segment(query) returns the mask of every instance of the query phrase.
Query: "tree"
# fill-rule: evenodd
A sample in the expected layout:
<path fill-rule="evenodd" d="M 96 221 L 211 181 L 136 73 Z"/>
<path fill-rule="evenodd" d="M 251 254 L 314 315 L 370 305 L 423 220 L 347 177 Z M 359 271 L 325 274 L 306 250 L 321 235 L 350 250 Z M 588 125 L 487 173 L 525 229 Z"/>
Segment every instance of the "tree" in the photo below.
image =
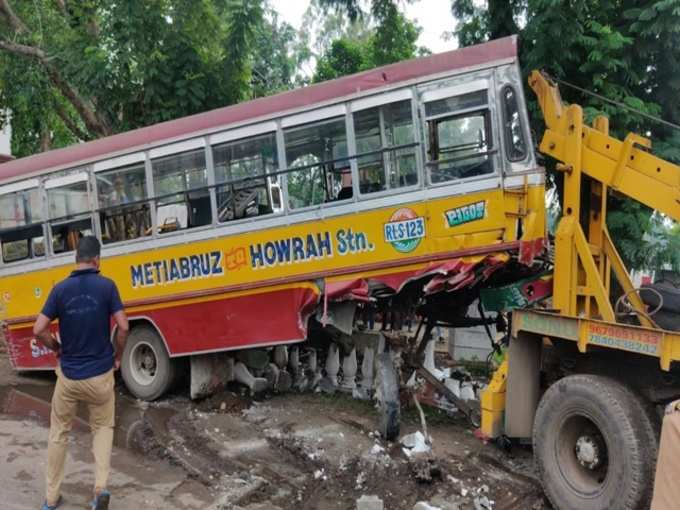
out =
<path fill-rule="evenodd" d="M 472 44 L 514 32 L 520 35 L 520 58 L 526 74 L 532 69 L 546 69 L 554 76 L 600 94 L 636 110 L 680 123 L 680 11 L 675 0 L 581 0 L 566 2 L 547 0 L 513 0 L 506 2 L 488 0 L 484 9 L 471 0 L 453 0 L 451 9 L 460 21 L 455 32 L 461 45 Z M 676 245 L 669 239 L 651 246 L 648 241 L 671 233 L 665 222 L 659 223 L 652 219 L 652 211 L 638 203 L 611 196 L 608 223 L 612 236 L 629 268 L 649 267 L 650 260 L 667 260 L 676 264 L 677 257 L 661 254 L 651 258 L 646 256 L 664 246 L 669 250 Z M 563 87 L 561 91 L 565 100 L 583 105 L 587 121 L 602 113 L 610 117 L 613 134 L 621 137 L 630 131 L 647 134 L 653 139 L 655 152 L 667 159 L 680 163 L 680 133 L 619 107 L 580 92 Z M 534 131 L 540 133 L 544 128 L 532 93 L 527 93 Z"/>
<path fill-rule="evenodd" d="M 317 82 L 330 79 L 387 64 L 415 57 L 428 51 L 418 47 L 416 43 L 421 30 L 413 21 L 407 19 L 392 0 L 373 0 L 370 13 L 363 12 L 358 3 L 345 0 L 319 0 L 322 9 L 335 9 L 335 15 L 342 13 L 346 14 L 348 26 L 357 26 L 361 21 L 368 22 L 368 28 L 357 37 L 346 34 L 332 42 L 319 57 L 313 81 Z"/>
<path fill-rule="evenodd" d="M 304 44 L 309 50 L 309 56 L 318 59 L 323 54 L 330 50 L 333 42 L 339 39 L 345 39 L 360 43 L 366 43 L 372 32 L 372 21 L 371 16 L 366 14 L 359 15 L 349 15 L 346 9 L 341 6 L 331 4 L 326 0 L 311 0 L 308 8 L 303 17 L 302 29 L 300 33 L 300 44 Z"/>
<path fill-rule="evenodd" d="M 336 39 L 331 45 L 330 49 L 318 60 L 316 70 L 312 80 L 315 82 L 326 81 L 337 77 L 355 73 L 373 67 L 365 44 L 347 39 Z"/>
<path fill-rule="evenodd" d="M 253 43 L 252 89 L 250 94 L 254 97 L 261 97 L 292 88 L 301 78 L 298 74 L 301 63 L 307 59 L 307 53 L 300 51 L 297 32 L 289 23 L 279 21 L 279 14 L 268 5 L 265 9 L 264 19 L 256 31 Z"/>
<path fill-rule="evenodd" d="M 461 46 L 476 44 L 484 40 L 493 39 L 515 34 L 519 31 L 518 24 L 518 18 L 526 7 L 524 0 L 488 0 L 487 5 L 483 7 L 473 0 L 455 0 L 452 6 L 452 13 L 457 20 L 456 35 Z"/>
<path fill-rule="evenodd" d="M 205 0 L 198 2 L 187 0 L 78 0 L 35 0 L 31 2 L 0 0 L 0 111 L 12 111 L 13 135 L 12 144 L 14 155 L 21 156 L 83 140 L 87 140 L 218 107 L 251 97 L 252 45 L 263 19 L 263 0 Z"/>

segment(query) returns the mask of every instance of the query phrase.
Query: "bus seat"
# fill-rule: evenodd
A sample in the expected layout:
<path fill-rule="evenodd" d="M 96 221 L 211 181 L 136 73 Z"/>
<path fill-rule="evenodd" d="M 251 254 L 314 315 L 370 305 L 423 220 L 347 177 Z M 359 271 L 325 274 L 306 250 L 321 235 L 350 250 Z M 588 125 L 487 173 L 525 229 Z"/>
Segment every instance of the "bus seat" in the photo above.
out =
<path fill-rule="evenodd" d="M 258 188 L 248 188 L 236 191 L 233 197 L 226 200 L 223 206 L 221 206 L 218 212 L 219 221 L 228 221 L 258 214 L 258 205 L 257 201 L 258 193 Z"/>

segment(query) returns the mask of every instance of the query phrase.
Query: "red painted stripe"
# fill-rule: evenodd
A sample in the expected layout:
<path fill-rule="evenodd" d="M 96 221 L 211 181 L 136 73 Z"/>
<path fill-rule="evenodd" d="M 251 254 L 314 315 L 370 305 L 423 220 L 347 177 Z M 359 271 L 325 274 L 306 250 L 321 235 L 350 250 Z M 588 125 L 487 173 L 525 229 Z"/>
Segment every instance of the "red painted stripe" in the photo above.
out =
<path fill-rule="evenodd" d="M 276 290 L 263 294 L 229 297 L 213 301 L 173 306 L 166 308 L 130 314 L 130 319 L 141 318 L 150 319 L 158 328 L 171 356 L 191 355 L 200 352 L 213 352 L 242 349 L 258 346 L 266 347 L 301 341 L 307 337 L 307 320 L 317 306 L 318 296 L 313 290 L 306 288 Z M 51 369 L 56 365 L 56 359 L 51 351 L 40 348 L 33 338 L 32 328 L 28 326 L 11 331 L 7 339 L 10 362 L 14 368 L 22 370 Z M 52 329 L 57 330 L 54 323 Z"/>

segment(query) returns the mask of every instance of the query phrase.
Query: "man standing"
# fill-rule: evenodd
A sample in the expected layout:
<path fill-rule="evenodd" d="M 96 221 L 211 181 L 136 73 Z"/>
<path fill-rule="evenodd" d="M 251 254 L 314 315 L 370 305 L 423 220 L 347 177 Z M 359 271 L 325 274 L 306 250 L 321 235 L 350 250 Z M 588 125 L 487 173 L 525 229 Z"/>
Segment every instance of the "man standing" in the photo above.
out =
<path fill-rule="evenodd" d="M 41 510 L 53 510 L 61 504 L 60 487 L 63 479 L 68 435 L 80 401 L 88 406 L 95 464 L 95 477 L 94 498 L 90 506 L 97 510 L 108 510 L 110 495 L 106 488 L 109 473 L 113 436 L 115 396 L 114 389 L 114 369 L 118 369 L 129 328 L 128 323 L 115 282 L 99 275 L 100 257 L 100 243 L 94 236 L 86 236 L 79 240 L 76 255 L 77 268 L 68 277 L 53 288 L 34 326 L 34 336 L 47 347 L 54 351 L 59 361 L 56 371 L 57 381 L 52 400 L 46 481 L 46 500 Z M 117 326 L 115 354 L 110 337 L 110 323 L 112 315 Z M 59 319 L 59 342 L 50 331 L 50 322 Z"/>
<path fill-rule="evenodd" d="M 677 507 L 680 496 L 680 487 L 677 482 L 680 474 L 680 401 L 674 401 L 666 406 L 665 415 L 663 419 L 658 454 L 651 510 L 672 510 Z"/>

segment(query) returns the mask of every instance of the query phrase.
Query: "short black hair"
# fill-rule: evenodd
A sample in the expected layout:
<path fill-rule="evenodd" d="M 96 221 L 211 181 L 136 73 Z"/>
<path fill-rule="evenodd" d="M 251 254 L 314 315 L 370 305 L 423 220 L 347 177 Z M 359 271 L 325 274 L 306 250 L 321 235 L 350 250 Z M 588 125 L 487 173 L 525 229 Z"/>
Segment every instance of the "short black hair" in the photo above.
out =
<path fill-rule="evenodd" d="M 100 243 L 96 237 L 91 235 L 89 236 L 84 236 L 79 240 L 76 253 L 76 262 L 81 263 L 86 262 L 84 263 L 91 262 L 96 257 L 100 256 L 101 248 Z"/>

